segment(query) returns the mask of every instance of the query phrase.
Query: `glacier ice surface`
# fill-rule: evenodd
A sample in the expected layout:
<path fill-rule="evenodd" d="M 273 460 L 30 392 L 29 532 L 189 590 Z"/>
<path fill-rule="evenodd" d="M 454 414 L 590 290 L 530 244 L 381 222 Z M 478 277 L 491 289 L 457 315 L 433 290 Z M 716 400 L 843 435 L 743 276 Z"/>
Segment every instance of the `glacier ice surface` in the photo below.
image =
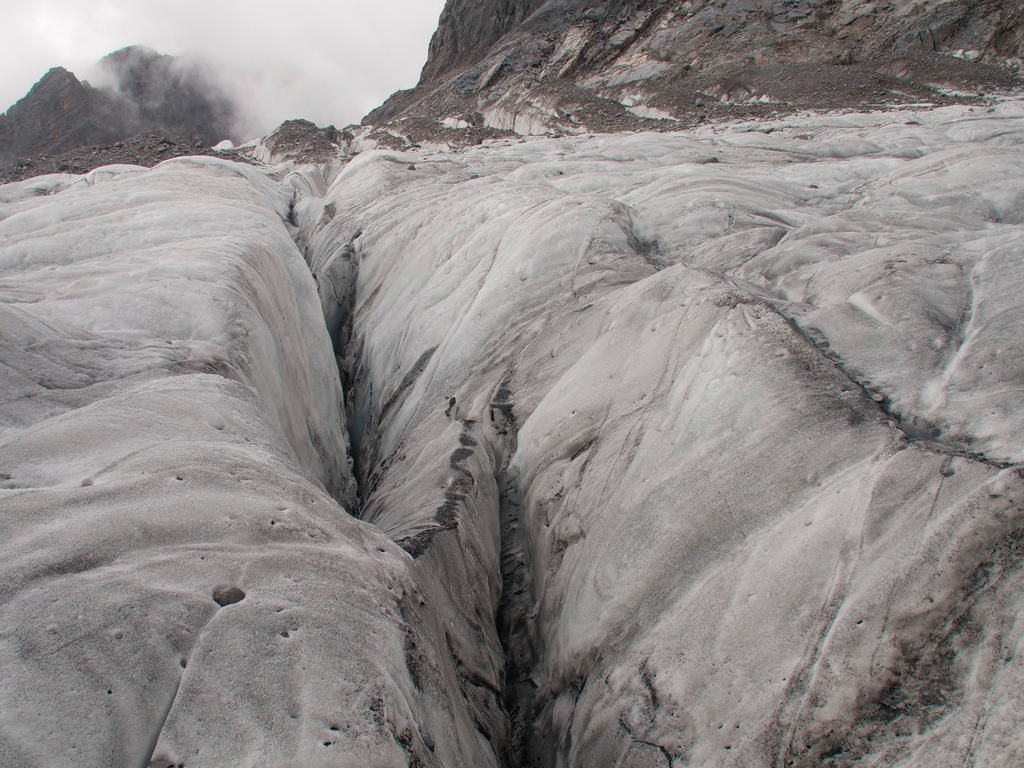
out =
<path fill-rule="evenodd" d="M 556 766 L 987 765 L 1024 763 L 1021 645 L 1022 402 L 1024 103 L 1009 98 L 984 107 L 792 116 L 775 121 L 710 125 L 689 132 L 501 140 L 468 151 L 366 152 L 342 166 L 280 166 L 266 171 L 210 158 L 175 159 L 150 170 L 121 166 L 0 186 L 0 479 L 0 666 L 0 763 L 14 765 L 508 765 L 530 757 Z"/>

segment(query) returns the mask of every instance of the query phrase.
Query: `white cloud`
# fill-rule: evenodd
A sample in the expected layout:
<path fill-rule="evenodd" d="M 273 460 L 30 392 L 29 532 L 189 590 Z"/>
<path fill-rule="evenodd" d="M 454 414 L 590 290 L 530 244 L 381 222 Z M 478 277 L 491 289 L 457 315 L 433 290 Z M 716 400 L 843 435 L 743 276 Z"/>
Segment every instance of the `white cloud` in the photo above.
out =
<path fill-rule="evenodd" d="M 5 45 L 0 48 L 0 111 L 16 101 L 52 66 L 62 65 L 87 78 L 92 64 L 106 53 L 129 44 L 144 44 L 165 53 L 195 55 L 213 64 L 231 89 L 243 96 L 252 116 L 254 131 L 266 131 L 286 118 L 299 117 L 340 125 L 355 122 L 396 90 L 413 86 L 425 61 L 429 41 L 445 0 L 391 0 L 385 4 L 364 0 L 289 0 L 275 3 L 234 0 L 182 0 L 158 4 L 134 0 L 107 0 L 85 3 L 80 0 L 34 0 L 25 11 L 7 15 L 5 22 Z"/>

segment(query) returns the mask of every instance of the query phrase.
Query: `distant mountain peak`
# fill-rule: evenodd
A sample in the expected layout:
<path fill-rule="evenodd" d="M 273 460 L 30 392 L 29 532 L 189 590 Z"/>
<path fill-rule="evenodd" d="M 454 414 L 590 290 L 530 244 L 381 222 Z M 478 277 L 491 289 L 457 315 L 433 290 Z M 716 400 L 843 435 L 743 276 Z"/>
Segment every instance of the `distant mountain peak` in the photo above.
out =
<path fill-rule="evenodd" d="M 81 80 L 72 72 L 60 66 L 49 69 L 26 95 L 0 117 L 0 168 L 11 166 L 20 158 L 67 152 L 86 146 L 108 144 L 138 135 L 155 134 L 178 140 L 210 146 L 225 138 L 237 138 L 234 131 L 236 107 L 208 73 L 195 63 L 164 54 L 144 45 L 131 45 L 110 53 L 98 63 L 101 72 L 110 77 L 110 82 L 97 87 Z"/>
<path fill-rule="evenodd" d="M 58 81 L 73 81 L 78 82 L 78 79 L 72 72 L 61 66 L 56 66 L 49 69 L 40 80 L 39 83 Z"/>
<path fill-rule="evenodd" d="M 152 59 L 159 58 L 167 55 L 160 53 L 156 50 L 148 46 L 140 44 L 134 44 L 123 47 L 105 55 L 100 61 L 101 63 L 105 62 L 129 59 Z"/>

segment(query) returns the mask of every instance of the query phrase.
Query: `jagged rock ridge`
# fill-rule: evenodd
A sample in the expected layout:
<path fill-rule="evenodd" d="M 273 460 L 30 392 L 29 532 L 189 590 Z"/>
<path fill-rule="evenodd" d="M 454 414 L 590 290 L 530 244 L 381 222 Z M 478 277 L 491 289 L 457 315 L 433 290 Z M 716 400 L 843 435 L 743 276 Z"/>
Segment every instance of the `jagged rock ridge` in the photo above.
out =
<path fill-rule="evenodd" d="M 476 63 L 483 57 L 492 45 L 517 26 L 538 7 L 543 4 L 544 0 L 497 0 L 487 3 L 475 2 L 454 2 L 446 4 L 429 48 L 428 60 L 424 68 L 421 80 L 427 82 L 438 80 L 453 69 Z"/>
<path fill-rule="evenodd" d="M 201 68 L 141 46 L 131 46 L 109 54 L 98 65 L 110 84 L 96 88 L 62 67 L 52 68 L 25 96 L 0 117 L 0 169 L 11 166 L 18 160 L 65 153 L 86 146 L 107 145 L 142 134 L 155 134 L 165 138 L 211 146 L 226 138 L 234 138 L 235 108 L 230 100 Z"/>

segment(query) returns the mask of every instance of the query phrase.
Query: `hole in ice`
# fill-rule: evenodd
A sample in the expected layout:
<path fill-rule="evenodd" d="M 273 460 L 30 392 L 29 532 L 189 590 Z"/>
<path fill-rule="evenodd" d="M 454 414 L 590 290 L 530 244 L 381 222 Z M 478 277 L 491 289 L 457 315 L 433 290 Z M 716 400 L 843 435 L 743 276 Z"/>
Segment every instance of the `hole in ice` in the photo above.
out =
<path fill-rule="evenodd" d="M 241 601 L 245 598 L 246 594 L 243 590 L 236 586 L 219 586 L 214 589 L 212 597 L 217 604 L 223 607 L 237 603 Z"/>

